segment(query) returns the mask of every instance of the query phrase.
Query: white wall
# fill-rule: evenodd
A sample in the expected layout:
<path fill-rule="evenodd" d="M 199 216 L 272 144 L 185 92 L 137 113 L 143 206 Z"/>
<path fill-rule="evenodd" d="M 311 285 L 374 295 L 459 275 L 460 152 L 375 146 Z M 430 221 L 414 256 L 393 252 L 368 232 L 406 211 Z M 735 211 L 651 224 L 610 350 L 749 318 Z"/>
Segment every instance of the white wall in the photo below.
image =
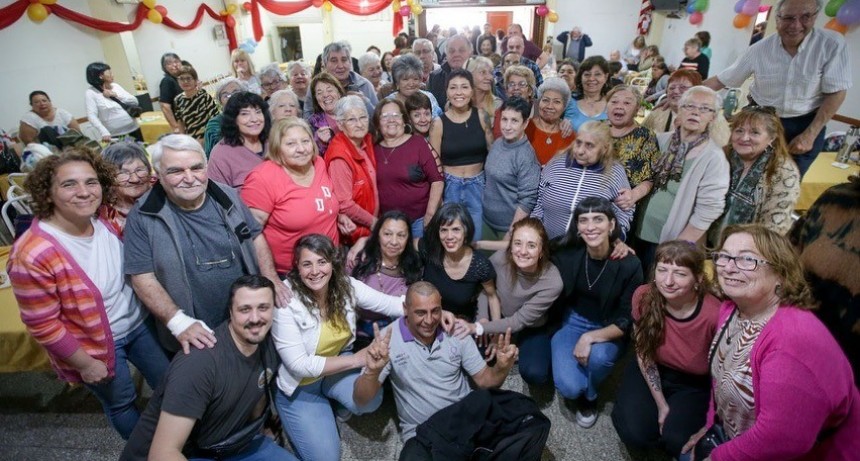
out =
<path fill-rule="evenodd" d="M 559 16 L 559 21 L 554 24 L 548 23 L 546 34 L 554 37 L 563 32 L 571 30 L 574 26 L 578 26 L 593 40 L 593 46 L 586 49 L 586 56 L 593 55 L 600 55 L 607 56 L 612 50 L 617 49 L 623 52 L 638 34 L 637 25 L 641 0 L 558 0 L 554 8 Z"/>

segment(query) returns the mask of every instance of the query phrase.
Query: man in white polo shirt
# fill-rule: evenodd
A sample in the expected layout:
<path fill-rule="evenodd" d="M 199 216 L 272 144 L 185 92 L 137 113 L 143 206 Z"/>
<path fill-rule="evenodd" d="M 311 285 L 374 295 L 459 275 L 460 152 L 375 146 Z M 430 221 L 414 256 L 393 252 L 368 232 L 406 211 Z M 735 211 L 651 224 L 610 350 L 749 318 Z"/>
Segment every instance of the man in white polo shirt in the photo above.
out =
<path fill-rule="evenodd" d="M 404 304 L 405 316 L 385 329 L 368 349 L 368 364 L 355 384 L 354 399 L 360 405 L 373 397 L 387 377 L 391 377 L 404 445 L 403 452 L 408 454 L 416 432 L 416 427 L 438 411 L 465 398 L 471 391 L 466 372 L 479 388 L 491 388 L 501 386 L 518 356 L 518 348 L 510 342 L 510 330 L 498 341 L 495 366 L 488 367 L 472 338 L 461 339 L 445 334 L 440 326 L 442 309 L 440 292 L 429 282 L 417 282 L 409 286 Z"/>
<path fill-rule="evenodd" d="M 790 150 L 803 176 L 823 148 L 825 124 L 836 114 L 852 84 L 851 69 L 845 39 L 836 32 L 814 28 L 817 16 L 822 7 L 822 0 L 780 0 L 776 7 L 776 33 L 749 47 L 732 66 L 702 83 L 715 90 L 730 87 L 740 87 L 752 74 L 756 78 L 750 88 L 750 95 L 757 105 L 774 107 L 782 122 Z"/>

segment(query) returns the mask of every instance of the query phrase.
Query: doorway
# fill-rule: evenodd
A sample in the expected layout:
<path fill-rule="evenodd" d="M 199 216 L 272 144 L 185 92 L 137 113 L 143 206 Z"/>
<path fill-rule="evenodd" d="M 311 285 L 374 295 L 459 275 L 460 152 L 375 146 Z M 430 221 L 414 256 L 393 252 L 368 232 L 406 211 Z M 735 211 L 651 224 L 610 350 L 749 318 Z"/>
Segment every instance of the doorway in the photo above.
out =
<path fill-rule="evenodd" d="M 297 26 L 281 27 L 280 25 L 277 29 L 279 39 L 277 49 L 280 56 L 280 62 L 288 62 L 302 59 L 303 57 L 300 28 Z"/>

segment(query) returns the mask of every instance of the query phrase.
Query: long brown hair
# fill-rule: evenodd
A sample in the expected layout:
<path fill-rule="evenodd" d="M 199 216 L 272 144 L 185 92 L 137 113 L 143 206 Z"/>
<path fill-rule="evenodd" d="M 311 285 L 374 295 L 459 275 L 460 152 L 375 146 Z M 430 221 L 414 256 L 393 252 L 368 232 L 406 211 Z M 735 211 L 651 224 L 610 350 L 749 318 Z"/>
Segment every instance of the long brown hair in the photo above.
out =
<path fill-rule="evenodd" d="M 539 276 L 543 274 L 549 264 L 550 256 L 550 249 L 549 238 L 544 226 L 539 219 L 531 217 L 526 217 L 514 223 L 511 230 L 511 238 L 508 244 L 505 256 L 506 261 L 509 267 L 511 279 L 515 283 L 518 276 L 518 268 L 513 260 L 512 252 L 513 238 L 517 231 L 522 228 L 531 228 L 537 233 L 541 244 L 541 250 L 536 273 Z"/>
<path fill-rule="evenodd" d="M 635 324 L 633 337 L 637 353 L 645 363 L 653 363 L 656 356 L 657 349 L 663 344 L 665 335 L 666 300 L 658 289 L 654 275 L 655 270 L 651 269 L 651 280 L 648 284 L 650 289 L 640 299 L 641 312 L 639 320 Z M 654 267 L 658 263 L 672 264 L 690 269 L 697 280 L 696 289 L 699 300 L 709 291 L 710 284 L 704 274 L 705 260 L 706 256 L 704 250 L 689 242 L 677 240 L 661 243 L 656 250 Z"/>
<path fill-rule="evenodd" d="M 354 303 L 354 295 L 348 275 L 345 270 L 342 256 L 339 250 L 328 237 L 320 234 L 309 234 L 299 239 L 295 246 L 293 257 L 293 267 L 288 274 L 295 296 L 311 311 L 315 308 L 320 308 L 322 319 L 331 321 L 334 327 L 339 330 L 350 329 L 346 317 L 346 303 Z M 333 266 L 326 296 L 326 306 L 319 306 L 314 295 L 301 279 L 299 271 L 301 253 L 304 248 L 326 259 Z"/>
<path fill-rule="evenodd" d="M 752 106 L 748 106 L 733 116 L 730 131 L 733 133 L 736 128 L 748 123 L 749 125 L 754 126 L 758 125 L 763 127 L 769 136 L 775 137 L 772 143 L 773 154 L 766 165 L 765 172 L 766 183 L 770 183 L 780 166 L 791 160 L 782 124 L 776 114 L 775 109 L 770 107 Z M 733 150 L 731 143 L 725 147 L 726 158 L 731 160 L 731 154 Z"/>

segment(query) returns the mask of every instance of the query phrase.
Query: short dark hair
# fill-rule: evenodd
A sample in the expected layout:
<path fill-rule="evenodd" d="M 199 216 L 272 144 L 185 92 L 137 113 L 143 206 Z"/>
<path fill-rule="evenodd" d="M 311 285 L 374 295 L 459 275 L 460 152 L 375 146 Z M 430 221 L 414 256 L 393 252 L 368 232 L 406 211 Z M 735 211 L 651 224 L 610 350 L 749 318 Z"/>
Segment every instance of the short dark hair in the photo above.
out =
<path fill-rule="evenodd" d="M 582 73 L 586 72 L 596 67 L 600 68 L 602 72 L 607 74 L 607 82 L 601 90 L 601 95 L 605 95 L 610 88 L 609 85 L 609 78 L 611 75 L 608 62 L 603 56 L 591 56 L 587 58 L 580 64 L 575 80 L 576 91 L 582 94 Z"/>
<path fill-rule="evenodd" d="M 608 219 L 617 221 L 614 230 L 610 233 L 609 238 L 610 248 L 614 247 L 614 242 L 620 237 L 621 232 L 613 204 L 606 198 L 594 196 L 590 196 L 585 198 L 578 203 L 575 209 L 566 233 L 557 244 L 557 247 L 580 246 L 584 244 L 578 232 L 577 225 L 578 219 L 582 214 L 591 213 L 595 213 L 604 214 Z"/>
<path fill-rule="evenodd" d="M 240 288 L 259 289 L 269 289 L 271 292 L 274 300 L 275 294 L 275 286 L 273 282 L 264 276 L 257 274 L 250 275 L 244 275 L 239 277 L 231 284 L 229 292 L 229 298 L 227 306 L 228 312 L 228 316 L 232 316 L 232 308 L 236 293 Z"/>
<path fill-rule="evenodd" d="M 406 98 L 405 107 L 408 113 L 420 109 L 425 109 L 432 110 L 432 103 L 429 97 L 421 91 L 417 91 L 412 95 Z"/>
<path fill-rule="evenodd" d="M 225 143 L 231 146 L 237 146 L 242 145 L 242 140 L 236 120 L 239 114 L 242 109 L 251 107 L 260 109 L 264 117 L 264 127 L 259 136 L 260 143 L 265 145 L 272 123 L 268 105 L 261 96 L 248 91 L 234 94 L 230 98 L 225 106 L 221 123 L 221 130 L 223 139 Z"/>
<path fill-rule="evenodd" d="M 467 80 L 472 88 L 474 88 L 474 80 L 472 74 L 467 70 L 463 68 L 452 70 L 447 77 L 445 84 L 446 88 L 454 78 L 463 78 Z"/>
<path fill-rule="evenodd" d="M 700 32 L 696 32 L 695 37 L 696 37 L 700 40 L 702 48 L 703 47 L 708 47 L 711 39 L 709 32 L 705 31 L 698 31 Z"/>
<path fill-rule="evenodd" d="M 503 113 L 506 110 L 512 110 L 517 112 L 521 114 L 524 122 L 528 121 L 531 114 L 531 106 L 525 99 L 518 97 L 513 97 L 502 103 L 501 108 L 500 108 Z"/>
<path fill-rule="evenodd" d="M 96 62 L 88 65 L 85 72 L 86 80 L 90 85 L 98 89 L 102 89 L 104 83 L 101 75 L 112 67 L 104 63 L 100 62 Z"/>
<path fill-rule="evenodd" d="M 372 115 L 372 126 L 376 127 L 374 135 L 375 142 L 380 142 L 383 138 L 381 127 L 381 119 L 383 107 L 390 104 L 396 105 L 398 110 L 401 114 L 405 132 L 408 133 L 412 132 L 411 120 L 408 112 L 403 102 L 395 98 L 385 99 L 379 101 Z"/>
<path fill-rule="evenodd" d="M 609 73 L 610 76 L 613 76 L 622 70 L 623 66 L 621 62 L 616 61 L 612 61 L 608 63 Z"/>
<path fill-rule="evenodd" d="M 197 71 L 193 68 L 193 66 L 188 65 L 184 65 L 179 69 L 181 70 L 177 73 L 177 77 L 187 74 L 193 77 L 195 81 L 199 79 Z"/>
<path fill-rule="evenodd" d="M 465 240 L 464 245 L 471 245 L 475 232 L 475 224 L 469 212 L 465 206 L 459 203 L 450 202 L 444 204 L 438 208 L 431 220 L 426 230 L 424 238 L 426 242 L 428 257 L 430 261 L 439 266 L 442 266 L 445 250 L 440 240 L 439 233 L 442 226 L 450 224 L 459 219 L 464 227 Z"/>
<path fill-rule="evenodd" d="M 49 96 L 48 96 L 46 92 L 39 90 L 35 90 L 37 91 L 32 91 L 29 95 L 29 102 L 32 106 L 32 101 L 35 96 L 41 95 L 45 97 L 50 101 L 51 100 Z"/>
<path fill-rule="evenodd" d="M 102 152 L 102 157 L 108 162 L 113 165 L 119 170 L 124 163 L 135 160 L 140 160 L 148 170 L 152 170 L 151 164 L 149 160 L 149 156 L 144 148 L 139 144 L 131 141 L 114 143 L 105 148 Z"/>

